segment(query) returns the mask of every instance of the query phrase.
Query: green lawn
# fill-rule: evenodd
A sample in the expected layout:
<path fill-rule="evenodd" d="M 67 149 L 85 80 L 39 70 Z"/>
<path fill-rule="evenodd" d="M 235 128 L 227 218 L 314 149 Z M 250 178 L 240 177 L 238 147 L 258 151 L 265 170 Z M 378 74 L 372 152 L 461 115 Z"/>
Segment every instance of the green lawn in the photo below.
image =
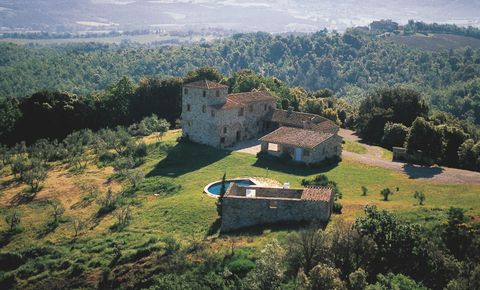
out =
<path fill-rule="evenodd" d="M 434 184 L 429 182 L 410 179 L 401 173 L 364 165 L 345 159 L 335 167 L 323 170 L 303 167 L 293 167 L 274 160 L 259 160 L 252 155 L 227 151 L 191 143 L 177 143 L 178 133 L 171 133 L 160 143 L 150 142 L 148 159 L 141 167 L 147 177 L 135 194 L 126 200 L 133 204 L 133 221 L 123 232 L 110 232 L 109 227 L 116 222 L 115 213 L 108 214 L 95 226 L 90 227 L 73 243 L 71 220 L 76 216 L 89 217 L 97 211 L 99 206 L 94 203 L 86 208 L 66 212 L 60 225 L 55 231 L 42 238 L 37 237 L 38 230 L 48 218 L 50 209 L 43 200 L 36 199 L 17 208 L 21 211 L 23 231 L 14 237 L 10 243 L 1 248 L 1 252 L 13 252 L 30 247 L 53 246 L 58 253 L 44 256 L 36 262 L 46 265 L 56 265 L 65 261 L 90 269 L 98 274 L 102 267 L 107 267 L 112 258 L 114 245 L 120 245 L 122 257 L 126 262 L 146 253 L 158 251 L 163 248 L 161 239 L 173 235 L 182 245 L 188 245 L 193 241 L 204 240 L 215 251 L 228 251 L 229 244 L 228 237 L 218 237 L 218 222 L 215 204 L 216 199 L 203 194 L 203 187 L 212 181 L 219 180 L 226 171 L 228 178 L 248 176 L 255 177 L 267 177 L 282 182 L 290 182 L 293 187 L 299 187 L 303 178 L 310 178 L 318 174 L 325 174 L 332 180 L 336 181 L 343 194 L 343 215 L 333 215 L 334 222 L 341 219 L 352 221 L 361 214 L 364 204 L 375 204 L 382 208 L 392 210 L 405 219 L 433 227 L 444 221 L 446 209 L 452 206 L 468 209 L 467 215 L 480 216 L 479 186 Z M 238 246 L 259 249 L 268 238 L 275 237 L 282 239 L 291 229 L 267 229 L 236 235 Z M 25 284 L 48 275 L 48 271 L 38 271 L 28 264 L 20 268 L 25 272 Z M 426 195 L 425 206 L 417 206 L 413 196 L 414 190 L 422 190 Z M 379 193 L 386 186 L 394 191 L 390 201 L 384 203 Z M 163 193 L 158 189 L 162 184 L 181 185 L 178 191 Z M 361 186 L 366 186 L 369 191 L 367 196 L 361 196 Z M 6 212 L 7 208 L 0 208 L 0 214 Z M 0 230 L 5 230 L 6 224 L 2 223 Z M 336 223 L 330 222 L 329 228 Z"/>
<path fill-rule="evenodd" d="M 361 154 L 363 154 L 367 153 L 367 148 L 359 143 L 358 142 L 354 142 L 347 140 L 345 140 L 345 142 L 343 146 L 343 149 L 349 152 Z"/>

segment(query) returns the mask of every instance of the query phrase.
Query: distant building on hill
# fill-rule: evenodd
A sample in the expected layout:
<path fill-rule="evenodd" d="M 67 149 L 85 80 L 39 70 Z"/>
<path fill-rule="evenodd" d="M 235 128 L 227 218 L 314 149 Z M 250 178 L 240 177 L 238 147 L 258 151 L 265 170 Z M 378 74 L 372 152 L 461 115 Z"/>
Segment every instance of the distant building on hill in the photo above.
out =
<path fill-rule="evenodd" d="M 257 138 L 261 136 L 262 150 L 275 155 L 284 154 L 289 154 L 293 160 L 310 164 L 319 162 L 325 159 L 341 155 L 341 146 L 342 138 L 338 136 L 339 127 L 333 122 L 317 115 L 276 109 L 277 98 L 266 91 L 257 91 L 242 93 L 228 94 L 228 87 L 215 82 L 203 80 L 184 85 L 182 93 L 182 136 L 195 142 L 221 148 L 230 147 L 241 141 Z"/>
<path fill-rule="evenodd" d="M 370 29 L 373 31 L 389 32 L 393 32 L 399 29 L 399 25 L 398 23 L 391 20 L 392 19 L 388 19 L 386 20 L 383 19 L 378 21 L 373 21 L 370 25 Z"/>

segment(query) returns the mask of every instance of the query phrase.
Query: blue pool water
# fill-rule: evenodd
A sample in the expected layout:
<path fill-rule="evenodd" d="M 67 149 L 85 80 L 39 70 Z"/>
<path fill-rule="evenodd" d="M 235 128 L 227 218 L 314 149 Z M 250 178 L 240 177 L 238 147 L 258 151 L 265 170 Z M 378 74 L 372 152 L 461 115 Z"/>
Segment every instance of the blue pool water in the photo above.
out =
<path fill-rule="evenodd" d="M 228 189 L 228 186 L 229 188 L 231 182 L 233 182 L 237 185 L 241 187 L 251 186 L 256 184 L 249 180 L 237 180 L 231 181 L 227 180 L 225 184 L 226 185 L 225 188 Z M 218 183 L 215 183 L 209 187 L 208 186 L 208 191 L 212 194 L 216 195 L 220 195 L 221 186 L 221 182 L 216 182 Z"/>

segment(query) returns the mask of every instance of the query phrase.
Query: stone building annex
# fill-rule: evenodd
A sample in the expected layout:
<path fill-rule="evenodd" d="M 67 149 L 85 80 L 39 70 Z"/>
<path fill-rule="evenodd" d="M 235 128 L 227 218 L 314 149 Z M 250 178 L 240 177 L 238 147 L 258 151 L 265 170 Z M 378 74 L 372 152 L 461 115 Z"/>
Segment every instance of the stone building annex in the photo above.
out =
<path fill-rule="evenodd" d="M 232 183 L 227 190 L 222 201 L 222 209 L 221 232 L 228 232 L 243 228 L 253 227 L 251 226 L 285 223 L 296 223 L 327 222 L 331 216 L 334 200 L 334 195 L 332 187 L 306 187 L 303 189 L 294 189 L 254 186 L 242 187 Z"/>
<path fill-rule="evenodd" d="M 244 93 L 228 94 L 228 86 L 214 82 L 203 80 L 184 85 L 182 92 L 182 133 L 184 137 L 195 142 L 221 148 L 229 147 L 239 142 L 260 137 L 262 151 L 275 155 L 289 154 L 293 160 L 309 164 L 320 162 L 326 158 L 340 157 L 342 138 L 338 135 L 339 127 L 333 122 L 317 115 L 276 109 L 277 98 L 265 91 L 256 91 Z"/>

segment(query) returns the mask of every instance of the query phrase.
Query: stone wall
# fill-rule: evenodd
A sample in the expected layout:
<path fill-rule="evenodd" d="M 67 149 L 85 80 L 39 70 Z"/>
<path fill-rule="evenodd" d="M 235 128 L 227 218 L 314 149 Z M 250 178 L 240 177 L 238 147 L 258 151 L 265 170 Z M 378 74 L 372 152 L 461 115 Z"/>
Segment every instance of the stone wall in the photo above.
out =
<path fill-rule="evenodd" d="M 325 222 L 329 220 L 333 203 L 333 194 L 331 202 L 310 201 L 295 199 L 265 198 L 252 198 L 232 196 L 224 198 L 222 202 L 222 209 L 221 232 L 228 232 L 243 228 L 259 225 L 277 224 L 283 222 Z"/>
<path fill-rule="evenodd" d="M 221 89 L 207 90 L 189 87 L 184 87 L 182 97 L 182 135 L 195 142 L 208 145 L 215 147 L 226 147 L 231 146 L 240 141 L 256 138 L 261 134 L 265 132 L 265 122 L 269 113 L 275 106 L 275 101 L 256 102 L 243 107 L 243 115 L 239 115 L 240 107 L 224 107 L 220 109 L 214 107 L 225 103 L 227 99 L 227 93 L 226 89 Z M 188 93 L 184 90 L 187 89 Z"/>

